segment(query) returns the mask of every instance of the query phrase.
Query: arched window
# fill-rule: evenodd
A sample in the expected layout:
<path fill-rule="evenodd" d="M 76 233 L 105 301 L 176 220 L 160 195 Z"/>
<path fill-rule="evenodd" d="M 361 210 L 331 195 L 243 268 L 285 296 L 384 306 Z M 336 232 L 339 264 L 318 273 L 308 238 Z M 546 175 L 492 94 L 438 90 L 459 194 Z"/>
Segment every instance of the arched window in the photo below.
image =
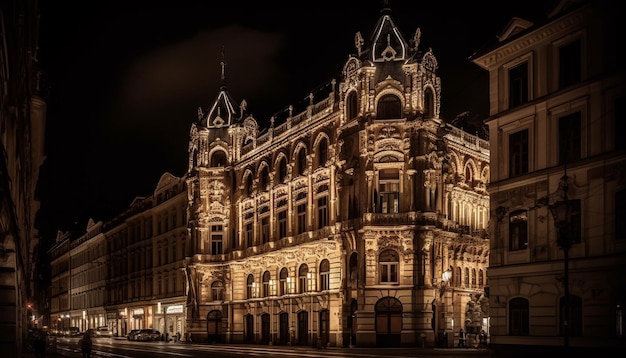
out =
<path fill-rule="evenodd" d="M 424 117 L 427 118 L 433 118 L 434 116 L 434 96 L 432 88 L 431 89 L 430 87 L 425 89 L 424 96 Z"/>
<path fill-rule="evenodd" d="M 266 191 L 268 190 L 269 182 L 269 176 L 268 167 L 264 166 L 261 171 L 259 176 L 260 190 L 262 191 Z"/>
<path fill-rule="evenodd" d="M 380 279 L 380 284 L 398 283 L 399 261 L 398 254 L 395 250 L 387 249 L 380 253 L 379 257 Z"/>
<path fill-rule="evenodd" d="M 377 104 L 377 119 L 400 119 L 402 115 L 402 110 L 401 103 L 400 99 L 396 96 L 391 94 L 387 94 L 380 98 Z"/>
<path fill-rule="evenodd" d="M 510 300 L 509 305 L 509 335 L 521 336 L 525 336 L 529 335 L 529 303 L 527 299 L 518 297 Z"/>
<path fill-rule="evenodd" d="M 346 113 L 346 117 L 349 121 L 350 120 L 354 118 L 357 117 L 358 113 L 358 101 L 357 94 L 355 91 L 351 91 L 353 92 L 350 92 L 347 99 Z"/>
<path fill-rule="evenodd" d="M 328 142 L 326 138 L 323 138 L 320 142 L 318 146 L 318 163 L 320 167 L 323 167 L 326 163 L 328 159 Z"/>
<path fill-rule="evenodd" d="M 217 150 L 212 154 L 211 161 L 211 167 L 221 167 L 226 165 L 226 154 L 221 150 Z"/>
<path fill-rule="evenodd" d="M 286 268 L 282 268 L 280 272 L 280 278 L 279 276 L 280 283 L 279 288 L 280 286 L 280 290 L 279 295 L 284 295 L 290 293 L 289 286 L 289 279 L 288 269 Z"/>
<path fill-rule="evenodd" d="M 319 281 L 320 279 L 320 290 L 322 291 L 331 289 L 330 288 L 330 265 L 329 260 L 325 259 L 321 261 L 319 271 L 320 269 L 319 277 L 320 275 Z"/>
<path fill-rule="evenodd" d="M 287 167 L 285 158 L 281 158 L 279 161 L 278 166 L 278 179 L 279 183 L 284 183 L 286 179 L 287 175 Z"/>
<path fill-rule="evenodd" d="M 247 278 L 247 298 L 249 299 L 254 297 L 255 296 L 254 293 L 254 276 L 251 274 L 249 274 Z"/>
<path fill-rule="evenodd" d="M 269 271 L 265 271 L 263 274 L 262 279 L 262 284 L 263 296 L 261 297 L 268 297 L 270 294 L 270 273 Z"/>
<path fill-rule="evenodd" d="M 470 283 L 470 272 L 469 268 L 465 268 L 464 273 L 464 285 L 465 287 L 469 287 Z"/>
<path fill-rule="evenodd" d="M 304 175 L 306 168 L 306 162 L 307 164 L 306 155 L 306 151 L 303 147 L 298 151 L 297 158 L 297 163 L 298 175 Z"/>
<path fill-rule="evenodd" d="M 302 264 L 299 269 L 298 272 L 298 285 L 299 293 L 302 293 L 307 292 L 307 288 L 310 278 L 308 274 L 308 267 L 306 264 Z"/>
<path fill-rule="evenodd" d="M 246 194 L 249 196 L 251 196 L 253 191 L 253 181 L 252 176 L 253 175 L 249 174 L 246 179 L 246 184 L 245 188 L 246 190 Z"/>

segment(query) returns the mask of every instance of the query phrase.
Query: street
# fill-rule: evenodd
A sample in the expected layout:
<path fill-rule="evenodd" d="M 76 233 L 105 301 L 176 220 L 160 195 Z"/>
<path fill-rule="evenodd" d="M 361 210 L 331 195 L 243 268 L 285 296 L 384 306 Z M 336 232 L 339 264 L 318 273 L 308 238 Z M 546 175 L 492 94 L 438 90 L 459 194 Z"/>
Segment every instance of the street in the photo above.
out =
<path fill-rule="evenodd" d="M 94 340 L 93 358 L 100 357 L 130 358 L 157 357 L 200 357 L 225 358 L 263 356 L 279 357 L 326 358 L 353 358 L 384 357 L 407 358 L 429 357 L 434 356 L 443 358 L 464 356 L 481 357 L 489 357 L 488 351 L 469 348 L 443 349 L 413 348 L 409 347 L 403 348 L 338 348 L 318 349 L 301 346 L 229 345 L 225 344 L 177 343 L 159 341 L 155 342 L 138 342 L 117 338 L 99 338 Z M 78 337 L 59 337 L 57 345 L 57 356 L 70 357 L 82 357 L 78 345 Z"/>

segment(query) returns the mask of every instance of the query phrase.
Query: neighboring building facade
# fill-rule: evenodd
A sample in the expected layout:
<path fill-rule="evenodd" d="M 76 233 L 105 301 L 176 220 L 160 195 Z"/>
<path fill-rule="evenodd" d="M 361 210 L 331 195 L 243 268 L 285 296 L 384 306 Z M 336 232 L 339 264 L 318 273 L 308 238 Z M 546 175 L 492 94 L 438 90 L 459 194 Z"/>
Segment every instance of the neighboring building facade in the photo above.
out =
<path fill-rule="evenodd" d="M 84 290 L 100 290 L 102 278 L 94 273 L 94 285 L 75 282 L 76 274 L 70 272 L 71 324 L 86 323 L 81 329 L 103 324 L 121 336 L 134 328 L 156 328 L 162 332 L 188 334 L 196 341 L 271 344 L 351 346 L 452 345 L 460 327 L 474 334 L 489 329 L 488 302 L 485 293 L 490 244 L 486 234 L 490 209 L 486 186 L 490 174 L 488 141 L 444 122 L 440 115 L 442 85 L 437 74 L 437 61 L 432 51 L 420 49 L 420 29 L 408 40 L 397 27 L 388 9 L 384 9 L 367 43 L 359 32 L 355 37 L 356 54 L 348 58 L 339 77 L 314 91 L 303 108 L 291 107 L 271 118 L 267 129 L 246 111 L 246 102 L 237 103 L 223 85 L 209 108 L 200 108 L 190 131 L 188 172 L 181 179 L 165 173 L 152 196 L 135 200 L 128 210 L 104 225 L 86 241 L 68 245 L 72 258 L 81 251 L 99 250 L 100 242 L 107 242 L 106 300 L 86 307 L 74 305 Z M 57 317 L 65 314 L 59 302 Z"/>
<path fill-rule="evenodd" d="M 624 348 L 624 308 L 626 304 L 626 228 L 624 221 L 626 202 L 626 149 L 624 137 L 625 59 L 617 48 L 626 40 L 618 35 L 620 13 L 614 1 L 560 1 L 545 18 L 535 23 L 515 17 L 498 39 L 498 43 L 476 54 L 471 61 L 490 72 L 490 116 L 487 122 L 489 126 L 492 167 L 489 189 L 491 200 L 491 248 L 489 274 L 491 330 L 490 345 L 496 352 L 527 355 L 532 347 L 547 353 L 550 348 L 571 347 L 581 351 L 588 347 L 592 353 Z M 557 231 L 551 210 L 570 207 L 569 221 Z"/>
<path fill-rule="evenodd" d="M 38 43 L 39 14 L 37 1 L 3 2 L 0 6 L 0 218 L 0 323 L 0 350 L 6 356 L 21 357 L 26 343 L 28 328 L 41 324 L 39 314 L 45 309 L 39 305 L 39 298 L 45 295 L 36 284 L 38 276 L 37 257 L 39 234 L 36 225 L 36 215 L 39 209 L 39 203 L 36 193 L 40 167 L 44 160 L 44 146 L 46 115 L 46 103 L 41 71 L 36 67 Z"/>
<path fill-rule="evenodd" d="M 161 178 L 152 197 L 136 198 L 125 212 L 105 223 L 90 220 L 84 233 L 60 233 L 55 244 L 50 250 L 52 276 L 51 315 L 51 329 L 70 334 L 70 327 L 75 327 L 81 332 L 91 328 L 106 326 L 113 336 L 126 336 L 131 329 L 152 328 L 172 336 L 179 332 L 183 335 L 186 331 L 185 307 L 186 307 L 184 257 L 188 234 L 186 219 L 187 201 L 185 181 L 166 172 Z"/>

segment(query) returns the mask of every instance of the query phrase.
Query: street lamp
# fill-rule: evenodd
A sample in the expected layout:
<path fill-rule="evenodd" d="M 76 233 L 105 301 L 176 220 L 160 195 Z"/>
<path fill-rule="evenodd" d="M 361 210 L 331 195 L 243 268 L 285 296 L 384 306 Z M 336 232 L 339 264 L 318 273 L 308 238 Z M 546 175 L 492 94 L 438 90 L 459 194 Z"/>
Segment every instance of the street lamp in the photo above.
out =
<path fill-rule="evenodd" d="M 563 284 L 564 290 L 563 317 L 563 343 L 565 348 L 569 347 L 570 319 L 569 275 L 569 251 L 572 245 L 572 217 L 577 214 L 573 202 L 569 200 L 567 195 L 568 187 L 568 178 L 566 170 L 560 182 L 560 188 L 564 194 L 562 199 L 549 206 L 549 209 L 553 217 L 556 229 L 557 239 L 557 243 L 564 253 L 564 279 Z"/>
<path fill-rule="evenodd" d="M 449 281 L 452 276 L 452 270 L 453 269 L 449 268 L 442 273 L 441 280 L 437 286 L 439 295 L 438 304 L 435 309 L 437 314 L 436 317 L 435 328 L 436 326 L 437 341 L 444 347 L 448 346 L 447 337 L 446 306 L 444 294 L 446 289 L 449 285 Z M 438 335 L 442 329 L 441 336 Z M 439 326 L 443 326 L 442 328 Z"/>

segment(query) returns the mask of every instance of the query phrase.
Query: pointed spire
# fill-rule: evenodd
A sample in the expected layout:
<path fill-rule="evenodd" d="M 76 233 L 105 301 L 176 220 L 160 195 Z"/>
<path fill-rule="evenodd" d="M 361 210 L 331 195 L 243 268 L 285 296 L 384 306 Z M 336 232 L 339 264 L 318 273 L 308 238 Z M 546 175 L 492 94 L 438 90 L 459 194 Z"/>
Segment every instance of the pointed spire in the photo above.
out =
<path fill-rule="evenodd" d="M 222 57 L 222 61 L 220 62 L 221 70 L 221 75 L 222 87 L 225 87 L 226 83 L 225 82 L 225 68 L 226 64 L 225 59 L 225 50 L 223 45 L 221 53 Z"/>

